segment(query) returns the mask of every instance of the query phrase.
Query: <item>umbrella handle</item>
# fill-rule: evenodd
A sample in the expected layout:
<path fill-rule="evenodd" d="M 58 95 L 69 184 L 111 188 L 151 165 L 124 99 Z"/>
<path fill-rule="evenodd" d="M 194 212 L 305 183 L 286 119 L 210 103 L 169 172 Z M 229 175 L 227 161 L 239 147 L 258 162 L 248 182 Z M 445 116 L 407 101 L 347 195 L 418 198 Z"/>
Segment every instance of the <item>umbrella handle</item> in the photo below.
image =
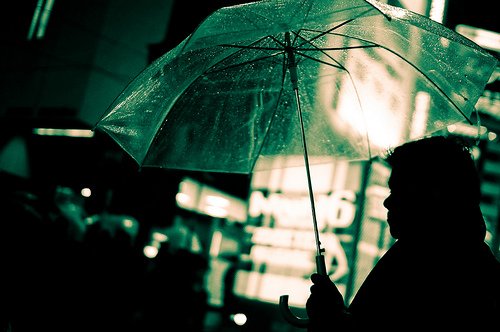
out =
<path fill-rule="evenodd" d="M 288 300 L 289 296 L 287 295 L 281 295 L 279 302 L 279 308 L 282 315 L 288 323 L 296 327 L 303 328 L 307 328 L 309 324 L 309 319 L 305 318 L 297 317 L 290 309 L 288 304 Z M 323 254 L 319 253 L 321 254 L 316 255 L 316 265 L 318 274 L 327 275 L 325 260 Z"/>
<path fill-rule="evenodd" d="M 285 319 L 287 322 L 296 327 L 303 328 L 307 328 L 309 324 L 309 319 L 307 318 L 301 318 L 296 316 L 290 309 L 288 303 L 288 295 L 281 295 L 280 297 L 279 304 L 279 308 L 282 315 Z"/>

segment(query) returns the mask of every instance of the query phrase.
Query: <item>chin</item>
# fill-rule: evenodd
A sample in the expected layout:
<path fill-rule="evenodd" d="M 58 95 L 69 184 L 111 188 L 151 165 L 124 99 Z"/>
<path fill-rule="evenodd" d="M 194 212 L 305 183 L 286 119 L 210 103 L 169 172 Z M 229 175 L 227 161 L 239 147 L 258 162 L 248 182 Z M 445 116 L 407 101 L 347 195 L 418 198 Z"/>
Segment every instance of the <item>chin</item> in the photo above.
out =
<path fill-rule="evenodd" d="M 399 239 L 399 233 L 390 229 L 390 233 L 393 238 L 395 239 Z"/>
<path fill-rule="evenodd" d="M 392 222 L 393 218 L 389 218 L 388 216 L 387 222 L 389 226 L 389 230 L 390 234 L 394 239 L 398 239 L 400 235 L 398 230 L 394 227 L 394 223 Z"/>

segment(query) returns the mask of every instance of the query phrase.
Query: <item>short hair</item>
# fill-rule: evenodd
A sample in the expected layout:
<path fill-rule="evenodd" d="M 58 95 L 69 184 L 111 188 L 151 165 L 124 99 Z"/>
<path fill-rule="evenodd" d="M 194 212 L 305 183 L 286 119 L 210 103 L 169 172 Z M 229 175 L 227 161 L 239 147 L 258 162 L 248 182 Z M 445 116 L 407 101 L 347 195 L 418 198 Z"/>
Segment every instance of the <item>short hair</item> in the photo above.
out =
<path fill-rule="evenodd" d="M 403 144 L 387 152 L 384 160 L 394 169 L 398 169 L 404 172 L 405 176 L 413 177 L 413 183 L 422 184 L 422 186 L 429 186 L 438 185 L 446 189 L 449 198 L 459 202 L 467 202 L 476 205 L 480 203 L 481 194 L 479 174 L 472 153 L 472 145 L 464 139 L 457 136 L 431 136 Z"/>
<path fill-rule="evenodd" d="M 449 238 L 460 239 L 464 241 L 467 239 L 483 241 L 486 234 L 486 225 L 480 208 L 481 192 L 480 179 L 472 153 L 472 145 L 465 140 L 457 136 L 433 136 L 409 142 L 395 148 L 386 155 L 385 160 L 392 168 L 392 173 L 398 172 L 397 180 L 401 186 L 411 185 L 423 193 L 427 190 L 442 193 L 438 197 L 446 214 L 446 218 L 441 218 L 442 223 L 435 223 L 433 229 L 436 234 L 445 234 Z"/>

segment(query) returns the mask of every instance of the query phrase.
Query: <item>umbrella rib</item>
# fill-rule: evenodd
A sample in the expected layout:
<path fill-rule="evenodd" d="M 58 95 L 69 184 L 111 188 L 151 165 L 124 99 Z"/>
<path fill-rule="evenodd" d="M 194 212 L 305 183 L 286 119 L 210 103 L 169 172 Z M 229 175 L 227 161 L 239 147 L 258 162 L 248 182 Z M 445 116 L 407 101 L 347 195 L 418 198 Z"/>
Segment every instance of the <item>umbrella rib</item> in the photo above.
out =
<path fill-rule="evenodd" d="M 300 38 L 305 41 L 299 45 L 295 50 L 308 51 L 333 51 L 338 50 L 357 49 L 379 47 L 380 45 L 363 39 L 337 33 L 327 32 L 327 34 L 344 37 L 352 38 L 369 44 L 367 45 L 362 45 L 350 46 L 338 47 L 324 48 L 316 46 L 312 42 L 313 39 L 308 40 L 302 36 L 296 33 L 296 38 Z M 306 44 L 310 44 L 313 48 L 302 48 L 300 47 Z M 308 29 L 303 31 L 317 32 L 320 33 L 322 32 L 318 30 L 314 30 Z"/>
<path fill-rule="evenodd" d="M 259 46 L 243 45 L 225 44 L 219 44 L 218 46 L 231 48 L 244 49 L 266 50 L 273 51 L 278 51 L 282 50 L 282 48 L 274 47 L 263 47 Z"/>
<path fill-rule="evenodd" d="M 340 36 L 354 39 L 368 43 L 370 43 L 387 51 L 393 54 L 408 64 L 412 67 L 418 72 L 433 86 L 450 102 L 463 117 L 467 120 L 469 124 L 473 124 L 472 122 L 446 93 L 427 75 L 414 64 L 410 61 L 398 53 L 384 46 L 364 39 L 343 34 L 333 33 L 331 34 L 336 35 Z M 466 101 L 467 97 L 462 96 Z"/>
<path fill-rule="evenodd" d="M 284 84 L 286 72 L 288 64 L 288 57 L 284 56 L 283 59 L 283 68 L 281 84 L 281 88 L 276 103 L 277 103 L 274 111 L 271 117 L 270 124 L 266 127 L 268 128 L 266 132 L 263 140 L 255 159 L 253 160 L 252 165 L 250 169 L 254 169 L 255 165 L 257 162 L 258 158 L 261 154 L 263 148 L 268 138 L 269 133 L 273 122 L 274 122 L 275 116 L 276 113 L 278 109 L 278 105 L 284 90 Z"/>
<path fill-rule="evenodd" d="M 276 102 L 276 106 L 272 115 L 263 140 L 261 145 L 260 145 L 258 153 L 257 153 L 255 158 L 252 163 L 251 169 L 253 170 L 261 153 L 268 138 L 272 125 L 275 120 L 276 116 L 275 116 L 278 109 L 278 105 L 279 103 L 284 90 L 284 80 L 283 78 L 281 88 Z"/>
<path fill-rule="evenodd" d="M 320 63 L 331 66 L 332 67 L 340 69 L 347 71 L 347 69 L 339 64 L 338 63 L 337 61 L 330 57 L 330 59 L 334 61 L 338 65 L 319 59 L 315 58 L 311 56 L 300 52 L 297 52 L 295 53 L 303 57 L 317 62 Z"/>
<path fill-rule="evenodd" d="M 317 47 L 309 41 L 306 41 L 314 48 L 316 48 L 320 52 L 326 56 L 335 63 L 337 64 L 337 66 L 329 63 L 325 61 L 311 57 L 301 52 L 297 52 L 297 54 L 315 61 L 326 64 L 339 69 L 344 70 L 347 74 L 350 80 L 353 85 L 356 96 L 358 100 L 358 104 L 360 105 L 361 113 L 362 113 L 366 131 L 366 139 L 369 159 L 371 160 L 372 156 L 370 138 L 368 132 L 368 128 L 361 101 L 356 85 L 348 69 L 342 65 L 335 59 L 327 53 L 322 49 Z M 300 39 L 306 39 L 302 36 L 298 36 Z"/>
<path fill-rule="evenodd" d="M 367 45 L 350 46 L 340 47 L 335 48 L 333 47 L 325 48 L 319 47 L 311 43 L 312 40 L 308 40 L 299 34 L 302 31 L 320 32 L 321 31 L 307 29 L 309 30 L 303 29 L 301 29 L 296 32 L 291 31 L 294 33 L 294 42 L 299 38 L 305 41 L 298 46 L 293 48 L 295 49 L 293 50 L 308 51 L 316 51 L 320 50 L 329 51 L 342 50 L 351 49 L 366 48 L 375 47 L 379 46 L 377 44 Z M 301 46 L 305 44 L 309 44 L 314 47 L 312 48 L 301 48 Z M 340 34 L 335 34 L 338 35 Z"/>
<path fill-rule="evenodd" d="M 347 20 L 329 29 L 324 31 L 320 31 L 311 29 L 300 29 L 303 31 L 314 32 L 318 33 L 317 35 L 308 40 L 306 39 L 303 43 L 298 45 L 297 47 L 301 47 L 303 45 L 321 37 L 322 36 L 328 34 L 332 31 L 339 28 L 340 27 L 362 17 L 367 13 L 375 9 L 373 6 L 372 8 L 368 9 L 357 16 Z"/>
<path fill-rule="evenodd" d="M 233 53 L 222 59 L 221 59 L 211 66 L 211 68 L 213 68 L 217 65 L 225 61 L 234 57 L 242 52 L 245 48 L 239 47 L 238 46 L 239 50 Z M 268 36 L 265 36 L 253 42 L 249 45 L 246 46 L 249 46 L 254 45 L 268 38 Z M 221 44 L 223 45 L 218 45 L 220 46 L 231 47 L 236 48 L 236 45 L 226 44 Z M 217 70 L 210 70 L 210 68 L 204 72 L 204 74 L 210 72 L 210 73 L 217 72 Z M 230 67 L 226 67 L 221 69 L 218 71 L 224 70 L 229 68 Z M 277 54 L 273 54 L 272 56 L 278 55 L 279 53 Z M 234 68 L 237 65 L 233 65 Z M 265 58 L 265 57 L 261 59 L 261 60 Z M 255 59 L 253 60 L 257 60 L 259 59 Z"/>
<path fill-rule="evenodd" d="M 304 57 L 320 63 L 334 67 L 345 71 L 347 74 L 352 84 L 359 104 L 362 112 L 364 114 L 361 101 L 359 96 L 358 89 L 357 89 L 354 81 L 348 69 L 338 63 L 337 61 L 327 54 L 324 54 L 327 56 L 333 61 L 338 64 L 338 66 L 316 58 L 307 55 L 299 52 L 296 53 Z M 366 119 L 363 115 L 363 119 L 365 123 L 366 133 L 366 137 L 368 153 L 369 158 L 371 161 L 372 156 L 370 139 L 369 136 L 368 131 L 368 127 L 366 123 Z"/>
<path fill-rule="evenodd" d="M 265 144 L 269 136 L 270 130 L 274 121 L 277 110 L 278 112 L 278 107 L 281 97 L 283 94 L 283 92 L 285 84 L 285 79 L 286 71 L 288 64 L 288 57 L 284 56 L 283 57 L 283 70 L 281 80 L 281 86 L 278 98 L 276 100 L 276 106 L 273 113 L 271 117 L 271 121 L 270 121 L 263 139 L 258 151 L 255 155 L 255 157 L 252 162 L 252 166 L 250 168 L 251 170 L 254 169 L 258 159 L 261 154 Z M 280 44 L 282 44 L 277 40 L 275 41 Z M 275 38 L 271 36 L 272 39 L 276 39 Z M 284 51 L 280 53 L 284 53 Z"/>
<path fill-rule="evenodd" d="M 422 71 L 414 64 L 396 52 L 393 51 L 381 45 L 380 46 L 380 47 L 392 53 L 407 63 L 420 73 L 424 78 L 440 92 L 444 95 L 444 96 L 456 109 L 468 122 L 468 123 L 472 125 L 473 124 L 472 122 L 465 114 L 445 92 L 427 75 Z M 468 100 L 467 99 L 466 97 L 461 95 L 464 100 Z"/>
<path fill-rule="evenodd" d="M 305 42 L 309 43 L 312 47 L 326 56 L 330 59 L 338 65 L 335 65 L 322 60 L 312 57 L 300 52 L 296 53 L 306 58 L 308 58 L 314 61 L 320 62 L 334 67 L 337 68 L 345 70 L 347 73 L 347 69 L 331 56 L 328 53 L 324 52 L 324 49 L 319 48 L 305 39 L 304 37 L 297 35 L 297 37 L 305 40 Z"/>
<path fill-rule="evenodd" d="M 316 48 L 296 48 L 296 50 L 303 51 L 334 51 L 339 50 L 358 49 L 369 48 L 378 47 L 378 45 L 375 44 L 371 45 L 364 45 L 352 46 L 340 47 L 322 48 L 313 46 Z"/>
<path fill-rule="evenodd" d="M 364 41 L 369 43 L 372 45 L 364 45 L 350 46 L 335 48 L 321 48 L 313 44 L 313 43 L 297 33 L 294 37 L 304 40 L 304 42 L 300 45 L 309 44 L 313 47 L 311 48 L 302 48 L 298 47 L 294 49 L 297 51 L 319 51 L 336 63 L 342 67 L 337 67 L 346 70 L 345 68 L 341 66 L 339 62 L 335 60 L 335 59 L 325 52 L 331 50 L 331 51 L 338 50 L 357 49 L 377 47 L 379 45 L 366 41 Z M 310 59 L 321 62 L 321 60 L 309 57 Z M 299 54 L 303 56 L 307 57 L 305 54 L 301 53 Z M 329 64 L 327 63 L 325 62 L 325 64 Z M 335 34 L 338 35 L 340 34 Z"/>
<path fill-rule="evenodd" d="M 270 38 L 281 45 L 281 43 L 272 36 L 265 36 L 253 42 L 249 45 L 220 44 L 221 47 L 236 48 L 238 49 L 238 51 L 220 60 L 211 67 L 212 68 L 217 65 L 225 61 L 234 57 L 239 54 L 243 51 L 247 49 L 253 49 L 266 51 L 267 50 L 272 50 L 283 51 L 283 48 L 271 48 L 252 46 L 259 43 L 268 38 Z M 204 73 L 212 73 L 225 70 L 230 68 L 234 68 L 240 65 L 254 62 L 266 59 L 282 54 L 282 52 L 278 52 L 270 55 L 266 57 L 263 57 L 242 63 L 230 66 L 225 67 L 217 70 L 208 70 Z"/>
<path fill-rule="evenodd" d="M 319 33 L 323 35 L 327 34 L 335 36 L 346 37 L 348 38 L 357 40 L 369 44 L 367 45 L 348 46 L 344 47 L 338 48 L 340 50 L 344 49 L 373 47 L 376 46 L 380 46 L 379 44 L 357 37 L 355 37 L 344 34 L 333 32 L 331 32 L 332 29 L 329 30 L 323 33 L 323 32 L 319 30 L 308 29 L 303 31 L 315 32 Z M 310 50 L 306 48 L 305 49 L 301 48 L 300 47 L 306 44 L 309 44 L 318 50 L 322 49 L 327 50 L 336 50 L 336 48 L 321 48 L 313 44 L 312 42 L 315 38 L 308 40 L 302 36 L 298 36 L 305 41 L 297 47 L 297 49 L 306 50 Z"/>
<path fill-rule="evenodd" d="M 214 65 L 220 64 L 223 61 L 231 58 L 235 56 L 236 56 L 236 54 L 241 52 L 242 51 L 240 48 L 240 50 L 236 52 L 231 54 L 215 63 Z M 153 138 L 152 138 L 151 142 L 155 142 L 158 138 L 158 133 L 161 131 L 157 131 Z M 152 144 L 150 144 L 143 160 L 144 160 L 149 153 Z M 193 82 L 191 82 L 187 88 L 181 93 L 183 94 L 187 92 L 185 91 L 188 91 Z M 253 44 L 257 43 L 267 38 L 268 37 L 264 37 L 252 43 Z M 202 76 L 206 74 L 207 74 L 208 70 L 201 75 Z M 228 69 L 226 68 L 222 68 L 221 70 Z M 161 127 L 164 125 L 162 124 L 160 127 Z M 214 72 L 216 71 L 211 71 Z"/>
<path fill-rule="evenodd" d="M 277 39 L 277 38 L 271 35 L 267 37 L 271 38 L 274 41 L 284 49 L 285 48 L 285 44 Z"/>
<path fill-rule="evenodd" d="M 230 59 L 241 53 L 241 52 L 245 50 L 243 48 L 239 48 L 239 50 L 231 54 L 215 63 L 214 66 L 222 62 L 223 61 Z M 253 42 L 249 45 L 248 46 L 254 45 L 268 38 L 268 36 L 265 36 Z M 227 44 L 219 45 L 220 46 L 225 46 L 230 47 L 231 45 L 234 49 L 236 45 Z"/>
<path fill-rule="evenodd" d="M 330 28 L 325 34 L 329 34 L 353 39 L 367 43 L 371 44 L 370 46 L 375 47 L 379 47 L 395 55 L 402 60 L 414 68 L 418 72 L 433 86 L 448 100 L 463 117 L 467 120 L 469 124 L 473 124 L 472 122 L 465 114 L 447 94 L 427 75 L 422 71 L 414 64 L 404 57 L 398 53 L 384 46 L 370 41 L 365 39 L 344 34 L 332 33 Z M 314 47 L 317 47 L 313 44 L 309 42 L 313 39 L 304 41 L 301 45 L 308 43 Z M 321 32 L 316 30 L 309 30 L 307 31 Z M 322 50 L 321 48 L 318 48 L 318 52 Z M 319 60 L 313 58 L 314 60 L 319 61 Z M 300 36 L 301 38 L 305 39 L 304 37 Z M 300 55 L 305 56 L 304 53 Z M 466 99 L 463 95 L 462 98 Z"/>
<path fill-rule="evenodd" d="M 276 51 L 284 50 L 285 44 L 280 41 L 275 37 L 271 35 L 260 38 L 259 40 L 258 40 L 254 42 L 249 45 L 245 45 L 225 44 L 220 44 L 219 46 L 234 48 L 245 49 L 267 50 Z M 282 47 L 269 47 L 253 46 L 258 43 L 268 38 L 269 38 L 279 45 Z"/>
<path fill-rule="evenodd" d="M 284 53 L 285 52 L 278 52 L 273 54 L 242 62 L 224 67 L 214 70 L 210 70 L 210 69 L 204 72 L 203 75 L 215 73 L 230 69 L 239 67 L 267 59 L 273 58 Z M 227 59 L 222 59 L 224 60 L 228 59 L 226 58 Z"/>

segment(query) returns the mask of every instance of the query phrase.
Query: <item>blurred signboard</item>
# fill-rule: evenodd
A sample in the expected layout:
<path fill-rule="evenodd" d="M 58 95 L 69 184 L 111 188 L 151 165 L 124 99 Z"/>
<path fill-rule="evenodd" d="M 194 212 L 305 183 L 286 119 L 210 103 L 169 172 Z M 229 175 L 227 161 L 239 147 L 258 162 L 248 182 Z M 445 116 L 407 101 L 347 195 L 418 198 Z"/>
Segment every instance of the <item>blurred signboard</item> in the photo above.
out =
<path fill-rule="evenodd" d="M 295 166 L 256 172 L 251 183 L 252 192 L 250 198 L 246 231 L 251 235 L 248 256 L 252 263 L 251 269 L 237 271 L 233 290 L 236 295 L 265 302 L 277 303 L 281 295 L 288 294 L 290 306 L 303 306 L 309 295 L 310 276 L 316 269 L 315 263 L 316 247 L 312 221 L 312 213 L 308 194 L 306 173 L 304 167 Z M 324 164 L 312 164 L 310 168 L 314 190 L 316 214 L 322 247 L 325 249 L 325 258 L 330 278 L 336 282 L 339 289 L 343 292 L 350 265 L 348 261 L 353 239 L 352 228 L 356 213 L 356 200 L 359 192 L 362 168 L 360 162 L 332 161 Z M 290 165 L 298 165 L 297 161 L 290 160 Z"/>
<path fill-rule="evenodd" d="M 239 222 L 245 222 L 247 218 L 247 203 L 243 200 L 230 195 L 207 185 L 198 182 L 189 178 L 184 178 L 179 185 L 179 190 L 176 196 L 176 200 L 179 207 L 192 211 L 218 218 L 223 218 Z"/>
<path fill-rule="evenodd" d="M 460 24 L 456 26 L 455 30 L 460 34 L 475 42 L 475 43 L 484 48 L 496 52 L 500 52 L 500 32 L 497 32 L 484 29 L 464 24 Z"/>

